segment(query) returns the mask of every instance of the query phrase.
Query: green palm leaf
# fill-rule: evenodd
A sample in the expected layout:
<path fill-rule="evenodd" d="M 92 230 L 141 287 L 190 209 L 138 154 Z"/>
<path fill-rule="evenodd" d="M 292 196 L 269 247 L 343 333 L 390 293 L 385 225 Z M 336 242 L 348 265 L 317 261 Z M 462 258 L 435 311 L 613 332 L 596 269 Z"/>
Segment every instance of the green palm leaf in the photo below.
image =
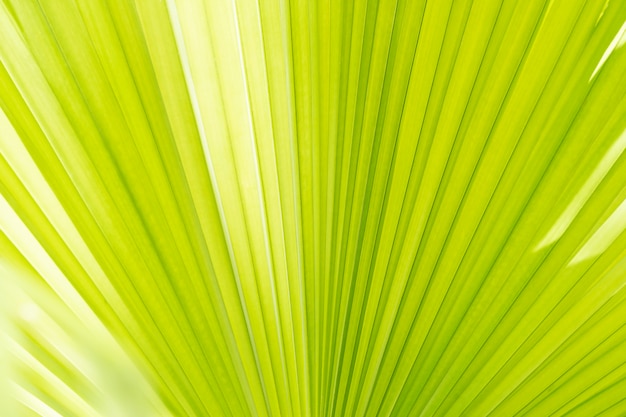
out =
<path fill-rule="evenodd" d="M 281 0 L 2 0 L 0 8 L 0 267 L 3 301 L 1 415 L 84 416 L 246 416 L 403 416 L 626 415 L 626 5 L 618 0 L 331 1 Z"/>

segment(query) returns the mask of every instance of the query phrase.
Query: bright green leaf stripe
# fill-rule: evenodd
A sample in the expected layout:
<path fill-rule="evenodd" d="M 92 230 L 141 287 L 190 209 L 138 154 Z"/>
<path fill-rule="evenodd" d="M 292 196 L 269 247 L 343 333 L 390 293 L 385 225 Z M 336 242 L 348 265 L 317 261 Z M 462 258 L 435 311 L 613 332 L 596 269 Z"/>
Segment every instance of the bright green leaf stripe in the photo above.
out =
<path fill-rule="evenodd" d="M 21 415 L 108 415 L 93 393 L 102 392 L 111 404 L 124 404 L 123 396 L 92 375 L 91 364 L 110 360 L 87 352 L 97 345 L 82 334 L 83 324 L 112 344 L 101 322 L 138 364 L 137 385 L 153 384 L 151 413 L 181 415 L 359 416 L 364 415 L 622 415 L 626 407 L 625 331 L 626 181 L 626 7 L 614 0 L 339 1 L 271 0 L 202 0 L 149 2 L 130 0 L 4 0 L 0 6 L 0 213 L 0 270 L 15 299 L 6 310 L 6 349 L 18 372 L 5 375 Z M 36 306 L 41 321 L 23 320 L 18 306 Z M 107 358 L 125 356 L 114 348 Z"/>
<path fill-rule="evenodd" d="M 453 297 L 451 297 L 451 300 L 455 300 L 456 301 L 455 304 L 458 304 L 458 300 Z M 529 171 L 527 168 L 524 172 L 524 177 Z M 513 178 L 519 178 L 520 174 L 513 174 L 516 176 Z M 510 199 L 509 199 L 507 203 L 510 206 L 512 206 Z M 455 240 L 451 240 L 454 242 L 458 241 L 458 239 L 453 239 Z M 483 182 L 481 182 L 481 185 L 485 183 Z M 519 254 L 519 249 L 517 249 L 517 250 Z M 444 317 L 446 317 L 446 315 L 441 316 Z M 491 164 L 487 166 L 492 166 Z M 449 261 L 447 264 L 449 265 Z M 444 264 L 444 265 L 448 266 L 445 264 Z M 418 369 L 420 368 L 418 367 L 417 367 Z M 459 223 L 462 224 L 464 223 Z M 488 253 L 490 252 L 485 252 Z"/>
<path fill-rule="evenodd" d="M 186 316 L 187 313 L 184 313 L 184 310 L 182 310 L 178 301 L 172 301 L 174 300 L 170 295 L 170 302 L 164 301 L 164 300 L 159 293 L 155 293 L 154 289 L 152 290 L 147 290 L 148 287 L 144 287 L 147 288 L 142 291 L 142 303 L 148 299 L 148 294 L 153 293 L 156 297 L 152 299 L 159 305 L 169 305 L 175 310 L 177 310 L 176 315 L 181 316 Z M 101 171 L 103 173 L 109 173 L 108 181 L 105 180 L 109 186 L 113 186 L 109 190 L 117 190 L 117 202 L 120 206 L 125 207 L 121 204 L 124 200 L 124 194 L 119 192 L 125 187 L 121 186 L 115 186 L 115 175 L 114 177 L 115 170 L 111 168 L 106 168 Z M 150 276 L 150 273 L 142 272 L 136 272 L 139 270 L 136 268 L 142 268 L 146 266 L 146 263 L 137 262 L 133 264 L 126 263 L 126 267 L 131 269 L 135 268 L 135 274 L 139 277 L 143 277 Z M 58 145 L 62 147 L 65 146 L 65 152 L 72 152 L 75 162 L 78 154 L 76 153 L 77 149 L 68 149 L 67 145 L 70 143 L 66 141 L 64 142 L 58 142 Z M 161 273 L 157 272 L 157 275 L 153 275 L 161 284 L 167 286 L 165 288 L 172 288 L 170 283 L 168 283 L 168 280 L 165 280 L 165 276 L 161 276 L 164 278 L 158 278 Z M 107 155 L 107 151 L 101 150 L 98 154 L 101 158 L 92 158 L 92 162 L 95 159 L 98 163 L 102 163 L 107 161 L 103 156 Z M 120 239 L 119 234 L 115 240 L 116 243 L 131 242 L 134 240 L 129 238 L 125 239 Z M 174 337 L 173 338 L 174 341 L 179 344 L 183 339 L 179 333 L 173 333 Z M 130 227 L 135 227 L 135 230 L 140 230 L 142 227 L 141 221 L 137 221 Z M 105 211 L 107 217 L 100 215 L 100 219 L 107 219 L 114 211 L 110 209 Z M 148 281 L 134 280 L 132 284 L 144 285 L 148 284 Z M 196 342 L 196 347 L 194 348 L 196 352 L 194 355 L 198 356 L 202 356 L 205 354 L 200 354 L 200 349 L 198 344 Z M 165 314 L 161 314 L 161 317 L 166 320 L 172 320 L 173 316 L 168 317 L 166 312 Z M 148 250 L 153 246 L 149 244 L 143 243 L 143 250 Z M 115 229 L 111 230 L 109 225 L 106 230 L 109 233 L 114 232 L 113 235 L 115 235 Z M 116 276 L 119 277 L 124 276 L 119 273 L 115 273 L 110 275 L 114 277 Z M 170 289 L 169 289 L 164 293 L 168 293 L 172 295 L 176 294 Z M 94 196 L 98 194 L 93 192 L 95 191 L 92 186 L 96 184 L 92 182 L 91 189 Z M 187 319 L 183 319 L 178 323 L 185 325 Z M 158 310 L 153 307 L 152 309 L 153 313 L 158 313 L 160 309 Z M 134 256 L 139 261 L 142 257 L 139 255 Z M 152 262 L 154 266 L 161 264 L 157 261 L 158 262 Z M 129 203 L 126 207 L 132 207 L 133 203 Z M 170 327 L 173 331 L 177 326 L 175 325 Z M 193 337 L 187 341 L 193 341 L 195 337 L 191 336 Z M 209 368 L 206 367 L 207 373 L 210 373 Z M 210 395 L 209 393 L 214 391 L 213 390 L 207 391 L 207 394 Z M 121 253 L 128 252 L 123 250 L 119 252 Z M 191 355 L 184 357 L 190 358 L 193 356 Z M 91 151 L 93 152 L 97 150 L 92 148 Z M 132 256 L 132 251 L 128 254 Z M 189 369 L 196 369 L 195 365 L 194 367 Z M 130 221 L 127 217 L 126 222 Z M 82 159 L 86 162 L 88 159 Z M 100 205 L 98 205 L 102 208 L 106 208 Z M 106 196 L 106 193 L 101 194 Z M 147 242 L 145 239 L 142 241 Z M 65 188 L 64 191 L 68 191 Z M 166 224 L 164 221 L 162 224 Z M 195 310 L 189 310 L 192 312 Z M 85 119 L 86 121 L 90 119 Z M 58 137 L 55 139 L 59 139 Z M 210 323 L 211 321 L 207 321 Z M 146 218 L 149 219 L 149 217 Z M 125 285 L 128 286 L 128 284 Z M 201 321 L 204 322 L 204 320 Z"/>

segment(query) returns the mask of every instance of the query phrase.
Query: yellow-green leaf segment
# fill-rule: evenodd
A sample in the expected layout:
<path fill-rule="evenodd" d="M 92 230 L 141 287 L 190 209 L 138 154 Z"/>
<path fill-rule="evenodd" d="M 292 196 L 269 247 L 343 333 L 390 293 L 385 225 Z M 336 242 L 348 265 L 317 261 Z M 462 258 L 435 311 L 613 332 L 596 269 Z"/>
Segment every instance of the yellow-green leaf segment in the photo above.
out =
<path fill-rule="evenodd" d="M 495 416 L 626 416 L 626 1 L 609 0 L 0 0 L 0 416 L 89 417 L 200 416 Z"/>

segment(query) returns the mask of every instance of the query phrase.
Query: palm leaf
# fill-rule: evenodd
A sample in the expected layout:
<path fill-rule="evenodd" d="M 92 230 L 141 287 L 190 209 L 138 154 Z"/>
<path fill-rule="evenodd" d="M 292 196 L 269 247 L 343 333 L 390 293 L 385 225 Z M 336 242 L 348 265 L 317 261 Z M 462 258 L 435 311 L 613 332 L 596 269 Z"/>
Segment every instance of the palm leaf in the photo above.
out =
<path fill-rule="evenodd" d="M 429 416 L 597 415 L 622 416 L 626 411 L 626 108 L 626 6 L 616 0 L 448 1 L 164 0 L 3 0 L 0 4 L 0 269 L 3 295 L 3 415 L 82 416 L 158 415 Z"/>

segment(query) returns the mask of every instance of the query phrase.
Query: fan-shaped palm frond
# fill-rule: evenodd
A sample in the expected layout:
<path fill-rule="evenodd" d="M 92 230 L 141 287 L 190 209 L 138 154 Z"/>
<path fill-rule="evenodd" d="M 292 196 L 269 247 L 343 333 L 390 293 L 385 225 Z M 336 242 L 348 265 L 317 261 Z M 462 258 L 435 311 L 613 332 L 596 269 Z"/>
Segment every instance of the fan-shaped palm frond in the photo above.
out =
<path fill-rule="evenodd" d="M 626 48 L 626 3 L 619 0 L 335 0 L 1 0 L 0 9 L 0 269 L 4 308 L 2 350 L 2 416 L 223 416 L 471 416 L 626 415 Z"/>

